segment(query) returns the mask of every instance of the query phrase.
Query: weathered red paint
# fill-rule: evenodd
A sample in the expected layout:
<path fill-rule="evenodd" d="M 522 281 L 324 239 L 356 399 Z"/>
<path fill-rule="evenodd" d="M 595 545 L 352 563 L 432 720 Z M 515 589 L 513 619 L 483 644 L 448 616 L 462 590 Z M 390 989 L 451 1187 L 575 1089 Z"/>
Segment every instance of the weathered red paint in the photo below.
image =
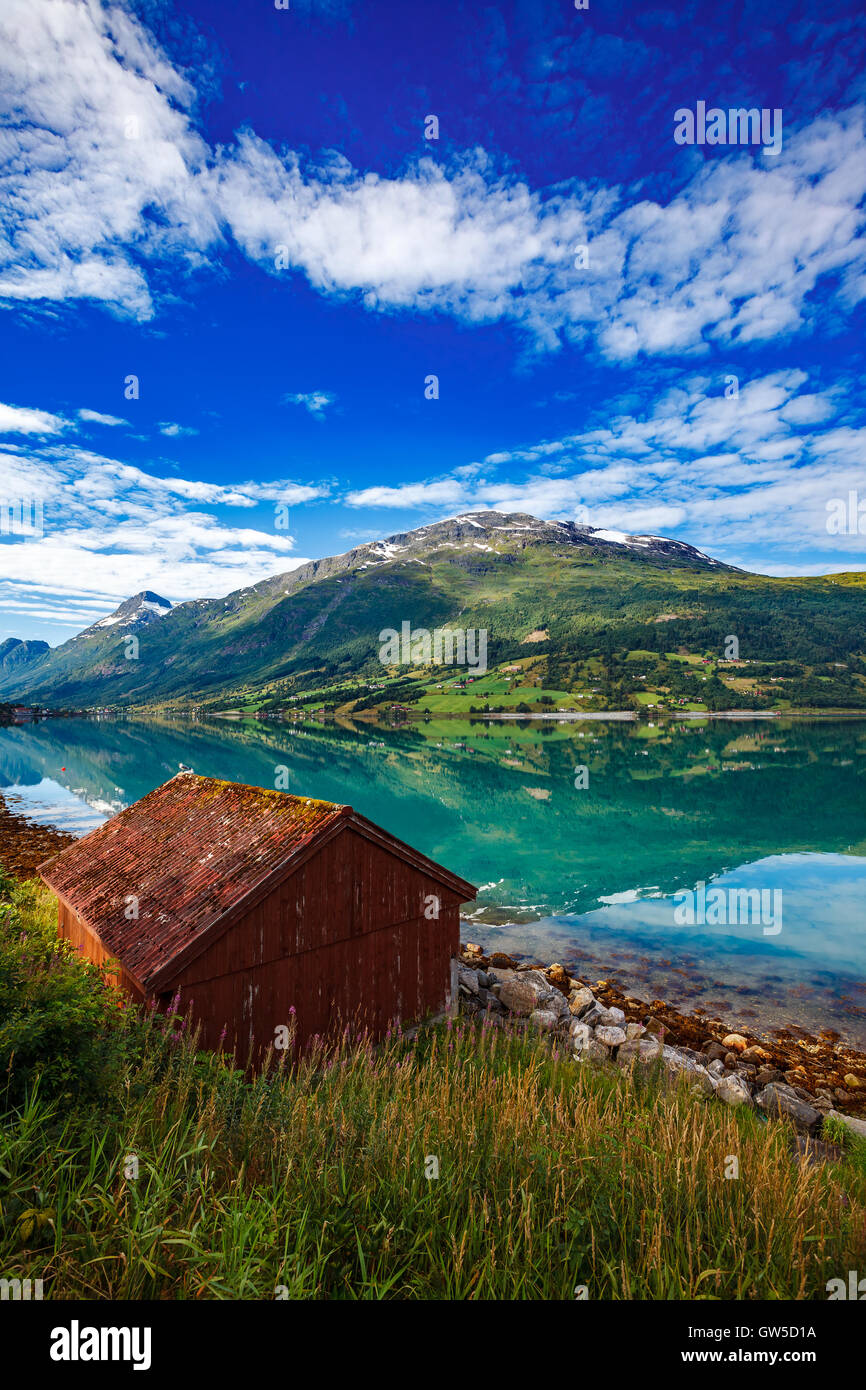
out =
<path fill-rule="evenodd" d="M 459 904 L 476 896 L 473 886 L 409 847 L 349 808 L 182 773 L 41 867 L 40 873 L 59 898 L 59 931 L 93 960 L 119 960 L 119 983 L 137 998 L 173 999 L 201 1026 L 202 1045 L 234 1047 L 240 1059 L 257 1061 L 283 1025 L 293 1027 L 298 1045 L 348 1024 L 380 1036 L 391 1020 L 411 1021 L 449 1005 L 451 959 L 459 948 Z M 137 904 L 137 916 L 130 915 L 130 898 Z"/>

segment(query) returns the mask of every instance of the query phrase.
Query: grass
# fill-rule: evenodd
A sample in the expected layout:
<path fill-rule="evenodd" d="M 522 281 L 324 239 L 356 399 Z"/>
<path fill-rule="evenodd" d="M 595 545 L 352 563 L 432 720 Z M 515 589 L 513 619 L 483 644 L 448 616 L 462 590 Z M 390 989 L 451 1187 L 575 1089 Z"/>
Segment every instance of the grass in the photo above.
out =
<path fill-rule="evenodd" d="M 824 1298 L 826 1281 L 863 1266 L 866 1253 L 866 1155 L 855 1142 L 838 1164 L 800 1165 L 791 1157 L 789 1127 L 700 1100 L 650 1074 L 634 1078 L 581 1064 L 512 1028 L 461 1021 L 422 1032 L 414 1042 L 396 1033 L 379 1048 L 348 1039 L 248 1083 L 226 1056 L 200 1052 L 178 1020 L 146 1026 L 131 1017 L 126 1025 L 144 1040 L 114 1086 L 90 1103 L 42 1095 L 44 1078 L 35 1077 L 23 1100 L 7 1108 L 0 1137 L 0 1275 L 44 1279 L 46 1297 L 100 1299 L 295 1299 L 571 1299 L 581 1283 L 593 1299 L 678 1299 Z M 739 1178 L 726 1178 L 731 1155 L 738 1159 Z"/>

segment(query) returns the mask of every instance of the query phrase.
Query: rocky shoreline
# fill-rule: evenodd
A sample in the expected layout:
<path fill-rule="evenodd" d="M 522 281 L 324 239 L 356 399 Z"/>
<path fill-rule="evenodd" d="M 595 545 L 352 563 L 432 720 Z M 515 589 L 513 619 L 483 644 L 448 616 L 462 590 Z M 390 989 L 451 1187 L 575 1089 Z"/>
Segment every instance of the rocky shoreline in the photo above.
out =
<path fill-rule="evenodd" d="M 468 1015 L 492 1015 L 538 1031 L 567 1046 L 575 1060 L 628 1068 L 660 1065 L 674 1078 L 681 1077 L 698 1093 L 731 1106 L 750 1106 L 769 1116 L 786 1117 L 810 1140 L 832 1136 L 836 1125 L 861 1138 L 866 1138 L 866 1055 L 838 1041 L 832 1033 L 796 1036 L 787 1029 L 775 1039 L 727 1029 L 721 1020 L 685 1015 L 656 999 L 649 1003 L 625 994 L 609 980 L 590 983 L 570 975 L 561 964 L 542 965 L 520 961 L 499 951 L 486 955 L 481 947 L 470 942 L 460 947 L 458 979 L 459 1008 Z"/>
<path fill-rule="evenodd" d="M 49 826 L 39 824 L 16 812 L 14 805 L 14 798 L 0 793 L 0 868 L 13 877 L 24 879 L 34 877 L 38 865 L 61 851 L 74 842 L 77 837 Z"/>

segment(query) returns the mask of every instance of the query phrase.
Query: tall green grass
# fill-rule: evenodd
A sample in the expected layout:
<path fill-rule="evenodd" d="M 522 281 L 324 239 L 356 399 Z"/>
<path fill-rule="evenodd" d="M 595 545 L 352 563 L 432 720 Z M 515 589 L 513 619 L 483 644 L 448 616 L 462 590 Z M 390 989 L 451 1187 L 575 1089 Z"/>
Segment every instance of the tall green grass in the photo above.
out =
<path fill-rule="evenodd" d="M 658 1075 L 625 1076 L 579 1064 L 515 1030 L 463 1021 L 434 1028 L 412 1041 L 396 1034 L 378 1048 L 347 1039 L 247 1083 L 230 1058 L 198 1051 L 186 1028 L 127 1021 L 135 1041 L 123 1074 L 105 1095 L 79 1104 L 43 1093 L 44 1076 L 32 1076 L 24 1099 L 7 1105 L 0 1144 L 0 1277 L 42 1278 L 50 1298 L 298 1298 L 571 1299 L 581 1284 L 591 1299 L 824 1298 L 826 1280 L 863 1267 L 866 1253 L 866 1159 L 856 1147 L 838 1164 L 802 1165 L 792 1155 L 790 1129 L 668 1087 Z M 733 1155 L 739 1162 L 739 1178 L 725 1178 Z"/>

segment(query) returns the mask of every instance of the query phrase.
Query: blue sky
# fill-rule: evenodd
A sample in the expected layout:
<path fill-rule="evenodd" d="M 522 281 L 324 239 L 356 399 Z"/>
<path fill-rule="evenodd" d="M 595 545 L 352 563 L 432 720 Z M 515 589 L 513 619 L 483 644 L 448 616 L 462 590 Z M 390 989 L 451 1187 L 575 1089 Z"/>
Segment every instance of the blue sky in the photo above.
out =
<path fill-rule="evenodd" d="M 143 587 L 177 600 L 222 594 L 315 557 L 463 511 L 492 507 L 683 539 L 729 562 L 772 574 L 864 569 L 864 534 L 830 534 L 827 505 L 854 494 L 866 504 L 866 387 L 862 368 L 866 286 L 866 27 L 854 3 L 756 4 L 533 3 L 408 5 L 387 0 L 292 0 L 288 11 L 265 2 L 104 5 L 95 0 L 5 0 L 0 15 L 0 82 L 9 118 L 2 133 L 0 239 L 0 499 L 39 498 L 45 533 L 1 538 L 0 634 L 63 640 Z M 782 148 L 676 143 L 674 113 L 697 105 L 781 111 Z M 439 377 L 439 399 L 424 398 L 429 375 Z M 124 394 L 129 375 L 139 378 L 138 399 Z"/>

